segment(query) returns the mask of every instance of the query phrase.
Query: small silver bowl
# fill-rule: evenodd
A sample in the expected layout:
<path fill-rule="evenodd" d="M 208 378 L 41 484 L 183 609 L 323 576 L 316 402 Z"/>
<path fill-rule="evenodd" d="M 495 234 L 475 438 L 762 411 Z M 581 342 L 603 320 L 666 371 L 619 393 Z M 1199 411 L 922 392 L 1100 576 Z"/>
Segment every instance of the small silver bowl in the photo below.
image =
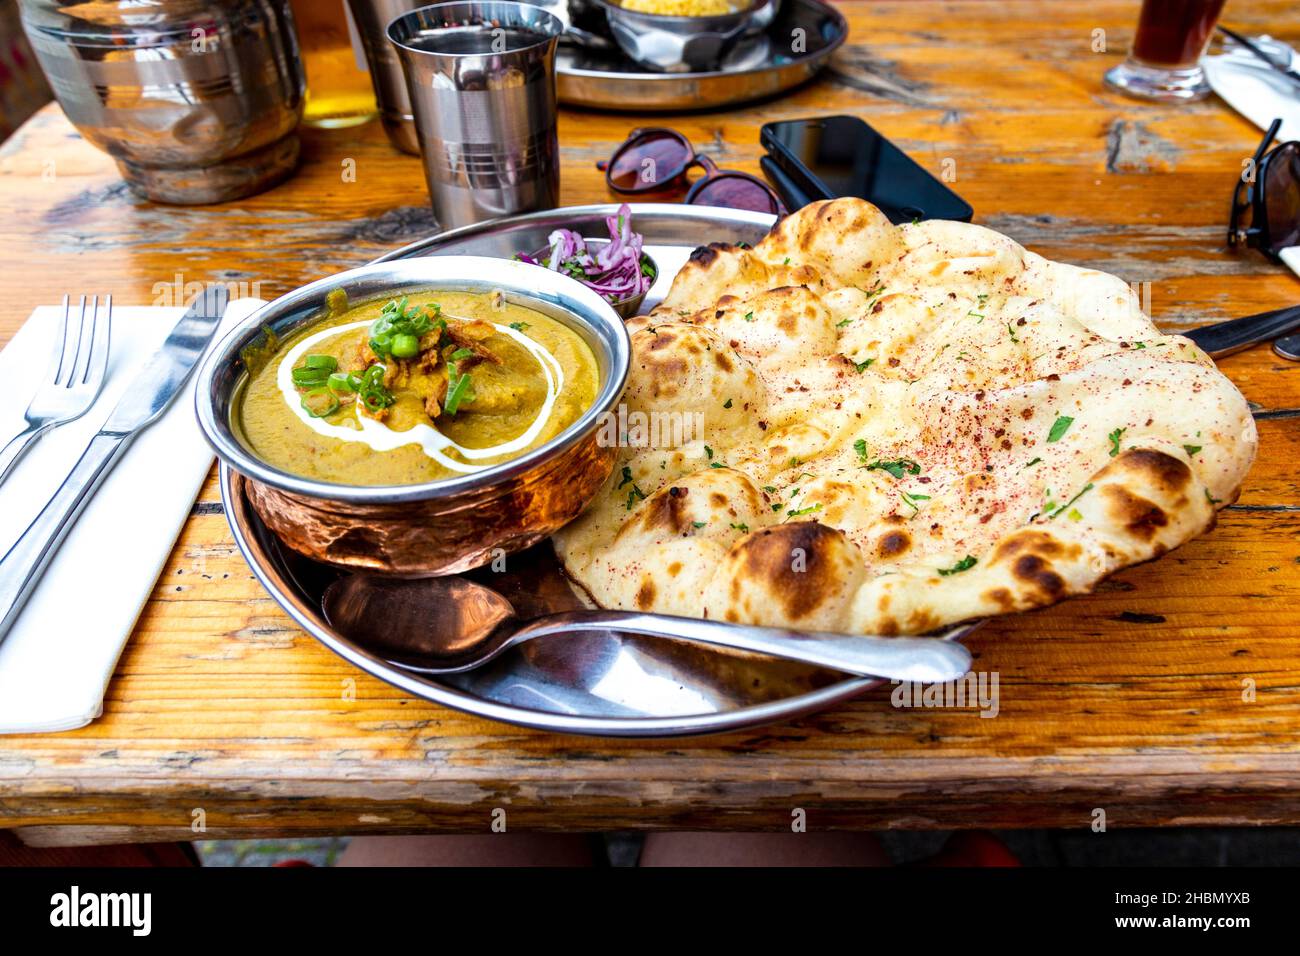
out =
<path fill-rule="evenodd" d="M 753 0 L 747 5 L 730 13 L 711 16 L 674 16 L 636 12 L 625 9 L 613 0 L 588 0 L 604 12 L 609 30 L 618 46 L 628 58 L 651 71 L 674 73 L 716 71 L 724 58 L 739 41 L 762 31 L 772 23 L 778 13 L 781 0 Z"/>
<path fill-rule="evenodd" d="M 441 256 L 375 263 L 308 284 L 264 306 L 231 332 L 209 354 L 198 372 L 197 411 L 201 428 L 220 459 L 247 479 L 247 498 L 263 521 L 290 549 L 330 565 L 407 576 L 459 573 L 537 543 L 578 515 L 611 473 L 618 450 L 597 440 L 605 414 L 614 410 L 623 393 L 630 366 L 630 339 L 621 319 L 601 297 L 572 278 L 520 262 L 477 256 Z M 519 457 L 472 474 L 422 484 L 372 487 L 316 481 L 281 470 L 262 461 L 242 442 L 233 419 L 248 373 L 244 357 L 271 334 L 281 342 L 326 312 L 326 295 L 340 288 L 353 303 L 419 291 L 503 292 L 507 301 L 532 308 L 568 326 L 589 344 L 597 360 L 600 384 L 593 406 L 553 440 Z"/>

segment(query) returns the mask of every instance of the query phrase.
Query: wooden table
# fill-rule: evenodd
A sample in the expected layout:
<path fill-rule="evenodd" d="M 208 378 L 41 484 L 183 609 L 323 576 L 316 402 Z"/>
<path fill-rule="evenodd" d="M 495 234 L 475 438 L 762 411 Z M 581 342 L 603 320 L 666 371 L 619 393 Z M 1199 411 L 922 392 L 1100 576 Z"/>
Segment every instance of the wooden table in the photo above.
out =
<path fill-rule="evenodd" d="M 1002 704 L 995 720 L 972 711 L 894 709 L 885 690 L 799 722 L 715 738 L 654 742 L 583 739 L 516 729 L 415 700 L 345 664 L 297 629 L 258 586 L 233 545 L 214 482 L 208 481 L 117 669 L 101 720 L 75 733 L 0 738 L 0 823 L 41 844 L 193 838 L 196 818 L 215 836 L 486 829 L 500 807 L 512 829 L 784 828 L 801 807 L 811 828 L 1088 827 L 1101 807 L 1109 825 L 1300 823 L 1300 368 L 1259 347 L 1221 363 L 1256 408 L 1262 450 L 1239 502 L 1223 512 L 1217 529 L 1157 562 L 1116 575 L 1097 594 L 1037 613 L 993 621 L 970 640 L 979 670 L 999 672 Z M 935 173 L 954 159 L 958 189 L 985 223 L 1045 255 L 1150 283 L 1150 311 L 1165 328 L 1182 328 L 1296 302 L 1300 283 L 1257 253 L 1226 251 L 1223 230 L 1232 183 L 1261 134 L 1217 100 L 1171 109 L 1125 100 L 1104 90 L 1100 74 L 1124 55 L 1136 17 L 1136 2 L 846 3 L 852 37 L 824 78 L 784 99 L 714 114 L 669 117 L 720 164 L 758 172 L 758 126 L 771 119 L 850 111 L 865 117 Z M 71 290 L 111 291 L 120 303 L 153 303 L 173 281 L 241 280 L 267 298 L 435 231 L 418 162 L 390 149 L 377 125 L 341 134 L 307 133 L 304 166 L 288 185 L 230 206 L 184 209 L 150 205 L 129 195 L 106 157 L 84 144 L 53 105 L 36 116 L 0 151 L 0 342 L 36 307 Z M 596 163 L 642 118 L 567 111 L 561 116 L 564 203 L 606 200 Z M 1232 26 L 1300 41 L 1290 0 L 1263 0 L 1229 8 Z M 1096 28 L 1106 30 L 1108 53 L 1091 52 Z M 355 159 L 356 183 L 343 182 L 341 168 Z"/>

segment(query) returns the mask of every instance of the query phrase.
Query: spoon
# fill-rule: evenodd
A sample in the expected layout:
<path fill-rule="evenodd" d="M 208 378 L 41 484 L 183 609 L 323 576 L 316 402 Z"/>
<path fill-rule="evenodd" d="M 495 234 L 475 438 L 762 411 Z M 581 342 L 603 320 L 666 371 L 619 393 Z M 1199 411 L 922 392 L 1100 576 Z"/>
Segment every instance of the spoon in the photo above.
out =
<path fill-rule="evenodd" d="M 416 579 L 396 579 L 356 574 L 330 584 L 321 600 L 328 623 L 346 636 L 385 655 L 393 664 L 429 675 L 469 671 L 534 638 L 577 631 L 610 630 L 679 639 L 799 661 L 855 675 L 929 683 L 956 680 L 970 669 L 971 653 L 957 642 L 925 637 L 883 637 L 800 631 L 629 611 L 564 611 L 522 621 L 509 601 L 496 590 L 456 576 Z"/>

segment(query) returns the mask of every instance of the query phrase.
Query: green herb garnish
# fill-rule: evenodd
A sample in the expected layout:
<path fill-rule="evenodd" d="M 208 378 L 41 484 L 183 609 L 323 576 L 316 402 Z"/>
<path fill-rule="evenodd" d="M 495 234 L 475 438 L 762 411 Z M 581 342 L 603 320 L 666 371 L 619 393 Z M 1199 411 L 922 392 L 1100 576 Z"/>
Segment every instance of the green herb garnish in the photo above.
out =
<path fill-rule="evenodd" d="M 1060 440 L 1068 430 L 1074 421 L 1073 417 L 1067 416 L 1059 416 L 1055 421 L 1050 430 L 1047 440 L 1048 443 L 1054 443 Z"/>
<path fill-rule="evenodd" d="M 1054 518 L 1073 506 L 1080 498 L 1094 487 L 1093 483 L 1089 483 L 1084 486 L 1082 490 L 1072 498 L 1068 502 L 1051 512 L 1050 517 Z"/>
<path fill-rule="evenodd" d="M 419 354 L 419 338 L 433 330 L 436 318 L 441 311 L 440 306 L 434 304 L 432 317 L 422 305 L 408 310 L 408 298 L 404 296 L 400 300 L 394 299 L 384 305 L 380 317 L 371 324 L 369 343 L 371 350 L 382 359 L 387 358 L 410 359 Z"/>
<path fill-rule="evenodd" d="M 816 503 L 805 508 L 788 510 L 787 513 L 788 518 L 800 516 L 820 511 L 822 508 L 822 503 Z"/>
<path fill-rule="evenodd" d="M 1202 446 L 1185 444 L 1182 446 L 1189 457 L 1194 456 L 1202 451 Z"/>
<path fill-rule="evenodd" d="M 1117 428 L 1108 434 L 1108 439 L 1111 443 L 1111 449 L 1109 453 L 1109 457 L 1115 457 L 1119 454 L 1121 446 L 1120 441 L 1122 436 L 1126 430 L 1125 428 Z"/>
<path fill-rule="evenodd" d="M 942 576 L 947 576 L 963 572 L 973 567 L 978 562 L 974 556 L 968 555 L 949 568 L 941 569 L 937 569 L 938 574 Z"/>
<path fill-rule="evenodd" d="M 330 375 L 335 372 L 338 366 L 337 359 L 330 355 L 324 354 L 312 354 L 305 357 L 303 365 L 293 369 L 291 374 L 294 385 L 301 388 L 317 388 L 325 385 Z"/>
<path fill-rule="evenodd" d="M 330 389 L 322 386 L 312 389 L 304 394 L 301 399 L 301 405 L 308 415 L 314 418 L 321 418 L 332 414 L 339 409 L 340 405 L 338 398 Z"/>
<path fill-rule="evenodd" d="M 884 470 L 897 479 L 903 478 L 905 474 L 918 475 L 921 471 L 920 465 L 913 460 L 906 458 L 899 458 L 892 460 L 877 460 L 867 465 L 867 470 Z"/>

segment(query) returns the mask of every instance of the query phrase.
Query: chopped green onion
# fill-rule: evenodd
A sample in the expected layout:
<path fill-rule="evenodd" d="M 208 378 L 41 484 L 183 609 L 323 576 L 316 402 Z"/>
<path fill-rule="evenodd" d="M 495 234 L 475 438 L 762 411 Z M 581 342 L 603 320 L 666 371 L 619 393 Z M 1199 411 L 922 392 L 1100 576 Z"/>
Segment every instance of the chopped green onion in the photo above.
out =
<path fill-rule="evenodd" d="M 358 391 L 360 387 L 360 379 L 353 373 L 336 372 L 330 375 L 327 380 L 327 387 L 337 393 L 350 393 Z"/>
<path fill-rule="evenodd" d="M 473 400 L 470 394 L 470 377 L 468 373 L 457 376 L 451 387 L 444 405 L 444 410 L 451 415 L 457 414 L 462 401 Z"/>
<path fill-rule="evenodd" d="M 315 369 L 300 367 L 292 370 L 292 380 L 295 385 L 301 387 L 313 387 L 324 385 L 328 377 L 329 373 L 322 369 Z"/>
<path fill-rule="evenodd" d="M 391 353 L 395 358 L 408 359 L 415 357 L 419 352 L 419 340 L 416 335 L 408 333 L 400 333 L 393 336 L 391 344 Z"/>
<path fill-rule="evenodd" d="M 304 394 L 301 399 L 301 407 L 313 418 L 322 418 L 334 413 L 340 406 L 338 399 L 328 388 L 321 387 L 313 389 Z"/>
<path fill-rule="evenodd" d="M 337 369 L 338 363 L 336 358 L 327 354 L 312 354 L 305 357 L 305 367 L 315 369 L 323 369 L 328 372 L 332 372 Z"/>

